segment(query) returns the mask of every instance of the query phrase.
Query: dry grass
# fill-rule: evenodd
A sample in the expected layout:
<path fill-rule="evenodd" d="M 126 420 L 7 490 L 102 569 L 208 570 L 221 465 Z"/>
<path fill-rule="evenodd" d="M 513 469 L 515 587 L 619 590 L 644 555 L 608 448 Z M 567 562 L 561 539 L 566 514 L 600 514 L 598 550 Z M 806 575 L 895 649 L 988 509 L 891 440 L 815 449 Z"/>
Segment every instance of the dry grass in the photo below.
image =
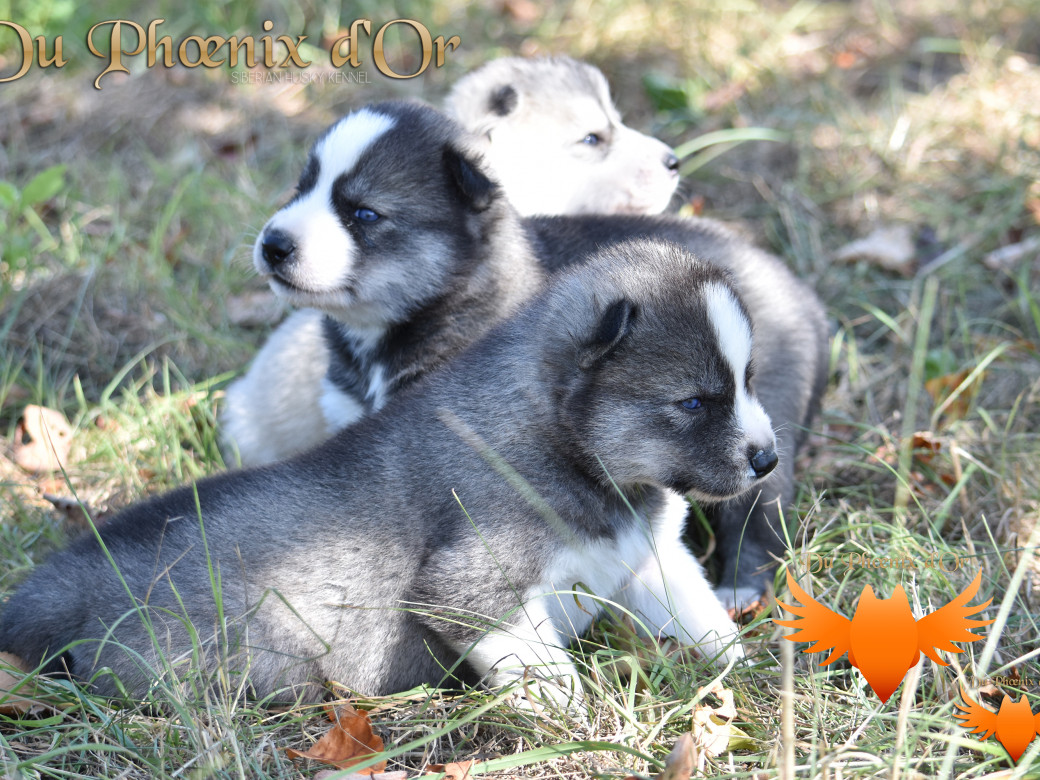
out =
<path fill-rule="evenodd" d="M 455 76 L 497 54 L 566 52 L 602 66 L 629 120 L 677 144 L 718 129 L 766 126 L 786 133 L 789 143 L 741 143 L 701 167 L 683 186 L 707 214 L 734 221 L 817 286 L 835 322 L 833 382 L 806 456 L 797 516 L 791 518 L 791 562 L 811 552 L 840 561 L 851 552 L 924 561 L 934 554 L 956 555 L 965 565 L 956 572 L 835 567 L 802 580 L 822 602 L 851 614 L 866 583 L 885 595 L 902 582 L 916 610 L 934 609 L 961 590 L 981 567 L 984 597 L 1007 607 L 986 648 L 974 644 L 947 669 L 927 662 L 884 707 L 844 661 L 822 668 L 800 652 L 792 662 L 792 736 L 783 741 L 779 632 L 763 614 L 747 632 L 750 666 L 727 675 L 748 741 L 703 765 L 704 773 L 728 776 L 889 777 L 980 777 L 1009 765 L 994 742 L 969 741 L 949 717 L 957 685 L 1017 669 L 1036 710 L 1037 567 L 1027 546 L 1040 512 L 1040 260 L 1035 249 L 1000 269 L 986 266 L 987 254 L 1040 235 L 1040 6 L 1033 2 L 759 4 L 571 2 L 546 7 L 513 0 L 492 8 L 414 4 L 401 12 L 464 40 L 447 67 L 420 81 L 349 87 L 291 82 L 236 88 L 225 72 L 151 71 L 92 90 L 93 65 L 0 85 L 0 179 L 20 190 L 41 170 L 67 165 L 58 194 L 26 209 L 0 206 L 0 453 L 10 447 L 22 406 L 36 402 L 65 411 L 76 430 L 67 479 L 33 477 L 0 459 L 0 589 L 8 591 L 70 532 L 39 492 L 77 493 L 99 512 L 223 467 L 214 442 L 214 413 L 223 384 L 244 365 L 271 325 L 235 325 L 230 306 L 261 287 L 248 270 L 248 249 L 257 230 L 292 186 L 308 142 L 333 116 L 364 102 L 402 93 L 437 100 Z M 484 693 L 461 699 L 413 695 L 371 702 L 395 769 L 476 756 L 501 778 L 654 775 L 678 735 L 688 730 L 698 691 L 710 674 L 695 661 L 661 654 L 633 681 L 595 677 L 599 695 L 588 720 L 536 721 Z M 15 777 L 302 777 L 319 769 L 288 760 L 281 749 L 306 745 L 324 726 L 318 713 L 268 711 L 236 698 L 171 697 L 145 706 L 119 707 L 58 683 L 61 714 L 0 725 L 0 753 Z M 898 274 L 866 261 L 836 263 L 837 249 L 881 225 L 908 225 L 917 259 Z M 303 7 L 281 26 L 315 35 L 351 18 L 331 7 Z M 608 658 L 631 652 L 616 633 L 603 628 L 583 651 L 589 675 Z M 943 406 L 924 383 L 974 372 L 982 378 L 963 387 L 965 403 Z M 650 72 L 684 100 L 664 110 L 642 84 Z M 199 32 L 216 31 L 216 21 L 199 11 Z M 1035 771 L 1027 753 L 1015 777 Z"/>

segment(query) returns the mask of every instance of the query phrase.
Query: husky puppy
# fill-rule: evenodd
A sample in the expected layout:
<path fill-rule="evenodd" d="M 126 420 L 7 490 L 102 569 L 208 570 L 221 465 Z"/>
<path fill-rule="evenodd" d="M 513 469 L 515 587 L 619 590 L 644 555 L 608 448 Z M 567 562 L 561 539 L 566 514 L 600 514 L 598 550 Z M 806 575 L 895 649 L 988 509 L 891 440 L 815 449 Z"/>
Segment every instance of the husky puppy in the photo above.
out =
<path fill-rule="evenodd" d="M 373 696 L 439 682 L 460 657 L 495 685 L 533 673 L 564 680 L 564 690 L 581 691 L 565 645 L 589 626 L 605 598 L 631 611 L 647 630 L 700 644 L 709 657 L 740 658 L 735 627 L 680 539 L 687 492 L 709 502 L 745 493 L 761 482 L 777 462 L 771 423 L 751 391 L 752 329 L 745 307 L 724 272 L 663 241 L 612 246 L 582 267 L 560 275 L 547 291 L 441 372 L 392 399 L 384 410 L 306 454 L 270 466 L 222 474 L 133 506 L 103 527 L 42 564 L 11 598 L 0 617 L 0 648 L 49 671 L 67 670 L 107 695 L 120 691 L 107 666 L 134 697 L 193 657 L 214 677 L 221 668 L 246 675 L 256 697 L 317 699 L 326 680 Z"/>
<path fill-rule="evenodd" d="M 679 182 L 678 159 L 666 145 L 623 124 L 611 100 L 606 79 L 596 67 L 565 57 L 547 58 L 503 58 L 491 62 L 459 80 L 447 98 L 447 109 L 472 135 L 471 144 L 491 166 L 501 187 L 521 214 L 658 213 L 666 208 Z M 221 425 L 227 459 L 251 466 L 272 462 L 304 449 L 329 435 L 319 391 L 329 370 L 329 354 L 322 335 L 324 315 L 319 309 L 304 308 L 293 313 L 274 331 L 255 358 L 246 376 L 229 386 Z M 332 408 L 329 419 L 343 419 Z M 328 144 L 328 153 L 335 151 L 335 144 Z M 349 423 L 352 416 L 332 429 Z"/>
<path fill-rule="evenodd" d="M 296 305 L 320 308 L 328 313 L 322 324 L 328 361 L 321 376 L 298 361 L 317 348 L 302 342 L 282 359 L 263 359 L 229 391 L 225 427 L 233 442 L 257 442 L 275 458 L 320 441 L 307 438 L 313 422 L 298 425 L 299 416 L 320 405 L 329 434 L 350 425 L 383 405 L 395 391 L 451 358 L 510 312 L 558 269 L 581 261 L 598 246 L 645 236 L 666 238 L 732 273 L 751 314 L 756 333 L 754 388 L 778 430 L 781 465 L 755 492 L 715 508 L 721 570 L 720 593 L 729 604 L 754 599 L 764 590 L 772 553 L 781 548 L 780 511 L 794 498 L 794 457 L 815 411 L 826 379 L 828 334 L 822 308 L 813 292 L 774 257 L 759 251 L 711 220 L 626 215 L 520 218 L 468 145 L 468 136 L 436 110 L 414 104 L 388 103 L 368 107 L 345 117 L 316 142 L 301 179 L 297 197 L 271 218 L 256 242 L 253 262 L 277 292 Z"/>
<path fill-rule="evenodd" d="M 596 67 L 565 57 L 524 59 L 511 57 L 492 61 L 458 81 L 447 98 L 446 111 L 476 137 L 478 149 L 520 214 L 660 213 L 668 206 L 679 181 L 679 161 L 667 144 L 624 125 L 611 100 L 607 81 Z"/>

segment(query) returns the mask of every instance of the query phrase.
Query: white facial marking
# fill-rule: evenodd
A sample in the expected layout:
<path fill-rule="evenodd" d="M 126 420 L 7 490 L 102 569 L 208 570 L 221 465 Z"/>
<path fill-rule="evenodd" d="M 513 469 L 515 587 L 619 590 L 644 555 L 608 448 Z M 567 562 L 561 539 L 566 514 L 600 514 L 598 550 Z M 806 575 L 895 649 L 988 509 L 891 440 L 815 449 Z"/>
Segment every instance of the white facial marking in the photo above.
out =
<path fill-rule="evenodd" d="M 751 357 L 752 342 L 751 325 L 731 292 L 721 285 L 710 284 L 704 289 L 709 317 L 711 321 L 721 350 L 733 373 L 735 388 L 735 411 L 738 422 L 752 444 L 762 448 L 775 446 L 775 440 L 770 421 L 757 399 L 748 394 L 745 384 L 745 373 Z"/>
<path fill-rule="evenodd" d="M 337 290 L 348 278 L 353 264 L 354 242 L 333 209 L 332 190 L 336 179 L 354 168 L 363 155 L 378 139 L 395 125 L 394 118 L 365 109 L 349 115 L 331 128 L 313 149 L 320 167 L 316 183 L 310 190 L 276 213 L 266 225 L 264 231 L 279 230 L 289 235 L 296 242 L 296 257 L 291 268 L 285 270 L 287 281 L 307 292 L 321 293 Z M 267 275 L 271 270 L 262 255 L 262 232 L 254 249 L 254 263 L 259 273 Z M 292 299 L 298 297 L 283 287 L 273 285 L 276 292 Z"/>

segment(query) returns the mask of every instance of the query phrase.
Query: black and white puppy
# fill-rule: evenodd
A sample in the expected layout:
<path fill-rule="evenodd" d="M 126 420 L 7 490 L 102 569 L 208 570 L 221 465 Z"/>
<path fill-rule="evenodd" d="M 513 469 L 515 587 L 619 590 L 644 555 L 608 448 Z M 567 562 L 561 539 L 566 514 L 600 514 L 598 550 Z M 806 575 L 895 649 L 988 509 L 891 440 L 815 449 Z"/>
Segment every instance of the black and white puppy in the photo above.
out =
<path fill-rule="evenodd" d="M 594 66 L 565 57 L 507 58 L 496 59 L 458 80 L 447 99 L 446 109 L 471 135 L 469 142 L 491 167 L 501 188 L 520 214 L 659 213 L 667 207 L 679 183 L 678 160 L 667 145 L 624 124 L 613 105 L 605 76 Z M 324 315 L 320 308 L 304 308 L 292 314 L 274 331 L 254 360 L 251 377 L 231 387 L 224 426 L 229 461 L 237 458 L 245 466 L 275 461 L 327 436 L 325 416 L 315 392 L 298 392 L 300 387 L 319 388 L 330 366 L 322 334 Z M 265 420 L 270 428 L 260 431 L 254 423 Z M 332 142 L 325 152 L 330 155 L 338 151 Z M 279 381 L 286 371 L 294 378 L 290 381 Z M 314 225 L 316 234 L 332 233 Z M 331 408 L 331 418 L 341 417 Z"/>
<path fill-rule="evenodd" d="M 634 238 L 657 237 L 672 241 L 731 273 L 748 307 L 756 332 L 754 389 L 778 429 L 780 466 L 755 492 L 718 506 L 714 513 L 723 568 L 720 592 L 730 603 L 754 599 L 764 588 L 771 556 L 781 545 L 780 513 L 794 495 L 794 457 L 815 411 L 826 380 L 828 331 L 821 305 L 812 290 L 795 278 L 782 263 L 709 220 L 624 215 L 520 218 L 470 147 L 468 135 L 436 110 L 416 104 L 384 103 L 356 111 L 335 124 L 315 143 L 294 199 L 270 219 L 256 242 L 253 262 L 277 292 L 296 305 L 323 309 L 328 315 L 265 347 L 245 377 L 229 388 L 224 435 L 254 462 L 275 459 L 302 449 L 378 410 L 394 392 L 450 359 L 512 311 L 559 269 L 584 261 L 595 249 Z"/>
<path fill-rule="evenodd" d="M 445 369 L 389 399 L 385 409 L 303 455 L 269 466 L 225 473 L 136 505 L 37 568 L 0 613 L 0 648 L 48 671 L 67 670 L 105 694 L 143 696 L 159 678 L 171 683 L 189 666 L 266 699 L 318 699 L 327 680 L 371 696 L 439 682 L 462 655 L 473 672 L 498 685 L 531 675 L 563 683 L 540 690 L 564 701 L 582 690 L 566 644 L 587 628 L 606 600 L 627 609 L 648 633 L 677 636 L 723 661 L 742 657 L 734 625 L 680 539 L 687 492 L 709 502 L 744 494 L 761 484 L 775 460 L 773 428 L 751 389 L 752 325 L 727 273 L 664 241 L 617 244 L 562 275 L 514 318 L 499 325 Z M 369 200 L 358 206 L 344 187 L 356 224 L 347 220 L 352 255 L 361 267 L 365 244 L 390 238 L 370 232 L 366 209 L 415 219 L 405 200 Z M 446 147 L 435 162 L 467 193 L 474 183 Z M 433 198 L 436 187 L 419 201 L 451 216 L 471 210 L 466 198 Z M 381 290 L 386 283 L 375 268 L 375 280 L 342 277 L 343 297 Z M 401 241 L 410 241 L 410 230 L 386 226 Z M 421 189 L 431 175 L 411 182 Z M 325 174 L 312 171 L 316 188 Z"/>

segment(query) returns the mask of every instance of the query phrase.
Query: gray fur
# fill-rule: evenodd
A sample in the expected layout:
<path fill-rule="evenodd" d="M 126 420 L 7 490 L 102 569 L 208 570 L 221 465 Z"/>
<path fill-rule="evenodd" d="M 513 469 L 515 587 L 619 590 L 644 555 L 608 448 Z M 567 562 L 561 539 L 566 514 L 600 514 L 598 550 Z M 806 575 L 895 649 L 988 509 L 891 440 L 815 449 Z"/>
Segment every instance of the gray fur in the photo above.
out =
<path fill-rule="evenodd" d="M 588 626 L 599 605 L 586 591 L 631 607 L 650 629 L 700 643 L 709 656 L 740 657 L 734 626 L 680 541 L 683 490 L 719 499 L 746 492 L 757 479 L 748 469 L 749 452 L 770 450 L 773 440 L 739 424 L 734 398 L 744 379 L 720 350 L 707 300 L 724 301 L 739 328 L 751 327 L 726 274 L 667 243 L 622 244 L 560 277 L 547 291 L 444 370 L 392 398 L 384 410 L 312 451 L 276 465 L 223 474 L 135 505 L 101 528 L 102 548 L 90 534 L 37 568 L 0 614 L 0 649 L 51 670 L 68 669 L 106 695 L 117 692 L 110 668 L 134 697 L 194 654 L 188 623 L 201 639 L 201 665 L 214 679 L 222 665 L 260 697 L 315 699 L 328 679 L 365 694 L 380 694 L 444 680 L 444 672 L 465 652 L 475 672 L 501 684 L 537 670 L 576 686 L 575 672 L 562 646 Z M 704 397 L 705 407 L 688 411 L 680 402 Z"/>
<path fill-rule="evenodd" d="M 235 439 L 264 439 L 268 450 L 284 454 L 318 442 L 305 436 L 306 426 L 291 428 L 295 440 L 284 443 L 277 438 L 300 409 L 322 405 L 329 433 L 347 427 L 375 409 L 397 389 L 446 362 L 514 308 L 517 301 L 562 267 L 582 262 L 596 247 L 640 237 L 666 237 L 733 274 L 755 326 L 754 389 L 777 428 L 781 464 L 760 491 L 723 505 L 714 512 L 722 562 L 721 594 L 730 604 L 752 599 L 764 590 L 772 555 L 781 549 L 780 511 L 794 499 L 794 459 L 818 405 L 827 377 L 827 325 L 817 296 L 776 258 L 760 251 L 712 220 L 656 216 L 588 216 L 519 218 L 471 150 L 464 146 L 454 160 L 467 168 L 470 185 L 482 178 L 480 206 L 457 189 L 456 179 L 422 162 L 459 147 L 465 136 L 433 109 L 382 103 L 365 110 L 396 117 L 395 133 L 374 141 L 374 155 L 363 155 L 345 179 L 360 182 L 358 199 L 375 205 L 392 196 L 397 213 L 387 221 L 397 229 L 365 243 L 351 269 L 351 289 L 364 290 L 368 274 L 392 275 L 397 281 L 394 316 L 371 314 L 382 305 L 362 295 L 336 297 L 326 329 L 332 369 L 321 386 L 293 367 L 300 353 L 312 353 L 313 347 L 299 343 L 281 359 L 271 358 L 272 344 L 237 389 L 256 411 L 245 428 L 231 430 Z M 456 192 L 460 205 L 456 212 L 438 211 L 443 224 L 431 231 L 430 205 L 438 188 Z M 286 398 L 305 399 L 320 396 L 318 402 L 285 406 L 267 400 L 274 387 Z M 428 274 L 411 273 L 405 257 L 418 267 L 439 265 L 439 282 L 431 285 Z M 312 299 L 274 283 L 292 301 L 305 304 Z M 261 255 L 266 232 L 257 241 L 257 267 L 270 274 Z M 401 188 L 393 182 L 400 176 L 424 185 Z M 229 413 L 244 405 L 229 390 Z M 341 293 L 325 291 L 325 301 Z M 277 213 L 268 226 L 281 224 Z M 320 263 L 334 262 L 325 254 Z"/>

